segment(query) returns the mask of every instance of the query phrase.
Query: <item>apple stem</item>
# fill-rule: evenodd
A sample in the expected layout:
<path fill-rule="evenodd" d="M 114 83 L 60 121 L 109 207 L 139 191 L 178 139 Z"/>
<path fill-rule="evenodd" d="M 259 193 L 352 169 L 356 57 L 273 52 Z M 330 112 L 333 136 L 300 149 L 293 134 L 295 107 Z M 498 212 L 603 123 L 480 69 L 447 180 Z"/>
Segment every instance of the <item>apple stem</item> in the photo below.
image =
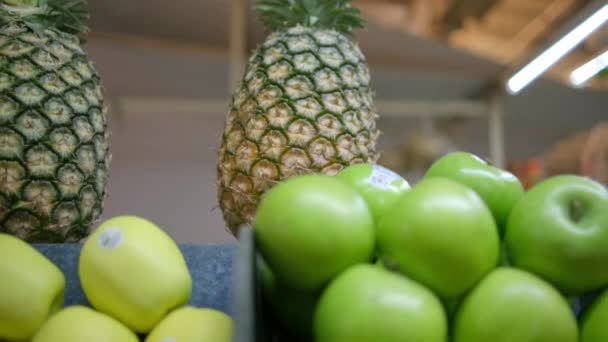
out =
<path fill-rule="evenodd" d="M 580 200 L 576 199 L 578 200 L 573 200 L 570 205 L 570 216 L 574 222 L 579 222 L 583 216 L 584 208 L 583 209 L 583 204 Z"/>

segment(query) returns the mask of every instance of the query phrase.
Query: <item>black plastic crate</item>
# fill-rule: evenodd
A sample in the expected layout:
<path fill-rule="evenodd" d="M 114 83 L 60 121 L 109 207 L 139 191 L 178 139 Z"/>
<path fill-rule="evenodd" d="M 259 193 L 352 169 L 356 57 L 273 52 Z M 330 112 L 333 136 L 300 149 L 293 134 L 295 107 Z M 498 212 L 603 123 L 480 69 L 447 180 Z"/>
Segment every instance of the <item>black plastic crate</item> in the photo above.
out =
<path fill-rule="evenodd" d="M 256 248 L 255 236 L 253 230 L 249 228 L 240 229 L 238 253 L 235 258 L 234 275 L 234 304 L 233 315 L 235 323 L 235 342 L 312 342 L 293 336 L 281 329 L 279 322 L 274 322 L 264 304 L 264 299 L 262 293 L 261 278 L 259 266 L 259 254 Z"/>
<path fill-rule="evenodd" d="M 234 342 L 245 342 L 264 341 L 262 334 L 263 330 L 258 321 L 259 317 L 257 313 L 260 307 L 258 304 L 261 299 L 257 285 L 257 276 L 255 261 L 254 233 L 249 229 L 241 229 L 239 236 L 239 243 L 238 252 L 235 257 L 234 276 L 234 313 L 235 327 Z"/>

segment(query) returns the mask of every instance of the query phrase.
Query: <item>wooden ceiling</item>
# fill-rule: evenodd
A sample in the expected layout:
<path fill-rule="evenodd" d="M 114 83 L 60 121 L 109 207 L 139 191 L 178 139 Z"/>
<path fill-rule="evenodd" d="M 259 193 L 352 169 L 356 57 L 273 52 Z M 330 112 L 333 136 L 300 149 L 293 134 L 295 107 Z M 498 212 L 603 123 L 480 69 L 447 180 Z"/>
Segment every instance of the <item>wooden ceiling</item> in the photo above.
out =
<path fill-rule="evenodd" d="M 354 5 L 361 9 L 370 24 L 366 30 L 357 31 L 357 36 L 371 64 L 375 66 L 420 72 L 448 73 L 493 80 L 502 71 L 517 68 L 552 39 L 557 30 L 582 8 L 602 0 L 353 0 Z M 224 55 L 228 52 L 231 0 L 179 0 L 179 6 L 168 6 L 166 0 L 90 0 L 92 34 L 90 38 L 94 41 L 109 39 L 129 44 L 149 44 L 185 50 L 202 49 Z M 568 86 L 568 80 L 571 71 L 608 48 L 608 24 L 549 70 L 545 76 Z M 247 46 L 248 52 L 264 38 L 265 34 L 253 9 L 254 0 L 240 0 L 246 2 L 248 10 L 246 14 Z M 595 78 L 591 84 L 593 89 L 608 89 L 608 76 Z"/>
<path fill-rule="evenodd" d="M 554 38 L 555 33 L 570 18 L 592 1 L 588 0 L 354 0 L 355 5 L 361 9 L 368 20 L 377 25 L 441 41 L 455 48 L 460 49 L 508 67 L 514 68 L 526 60 Z M 547 72 L 547 77 L 567 84 L 571 71 L 608 48 L 608 24 L 601 29 Z M 608 77 L 595 77 L 588 87 L 599 89 L 608 89 Z"/>

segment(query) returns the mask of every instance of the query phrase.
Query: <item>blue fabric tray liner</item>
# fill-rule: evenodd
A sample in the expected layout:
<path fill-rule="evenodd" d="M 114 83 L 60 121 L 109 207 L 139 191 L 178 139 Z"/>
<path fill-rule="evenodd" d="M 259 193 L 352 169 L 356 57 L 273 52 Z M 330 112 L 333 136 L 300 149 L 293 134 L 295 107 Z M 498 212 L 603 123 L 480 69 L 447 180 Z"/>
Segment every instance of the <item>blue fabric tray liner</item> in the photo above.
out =
<path fill-rule="evenodd" d="M 193 280 L 193 290 L 191 299 L 189 304 L 198 307 L 214 308 L 232 316 L 233 312 L 233 295 L 234 261 L 238 246 L 234 244 L 186 245 L 178 245 L 185 258 Z M 47 257 L 63 271 L 66 279 L 65 306 L 78 305 L 90 305 L 81 287 L 78 275 L 78 262 L 82 245 L 78 244 L 35 244 L 34 247 Z"/>

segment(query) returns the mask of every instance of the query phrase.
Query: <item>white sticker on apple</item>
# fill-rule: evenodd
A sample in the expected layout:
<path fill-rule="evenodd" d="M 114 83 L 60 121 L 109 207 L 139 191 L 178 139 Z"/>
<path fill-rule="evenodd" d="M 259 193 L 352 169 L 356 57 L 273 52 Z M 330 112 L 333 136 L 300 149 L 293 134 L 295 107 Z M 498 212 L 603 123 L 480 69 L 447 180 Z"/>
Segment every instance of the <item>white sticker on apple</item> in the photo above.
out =
<path fill-rule="evenodd" d="M 384 167 L 379 165 L 373 165 L 371 174 L 367 181 L 374 186 L 381 189 L 388 189 L 394 181 L 400 180 L 401 176 L 396 173 L 395 172 Z"/>
<path fill-rule="evenodd" d="M 177 339 L 176 339 L 172 337 L 167 337 L 163 338 L 160 342 L 177 342 Z"/>
<path fill-rule="evenodd" d="M 101 248 L 106 249 L 114 249 L 118 247 L 122 243 L 123 239 L 123 232 L 118 228 L 114 227 L 110 227 L 100 234 L 98 240 L 98 244 Z"/>

